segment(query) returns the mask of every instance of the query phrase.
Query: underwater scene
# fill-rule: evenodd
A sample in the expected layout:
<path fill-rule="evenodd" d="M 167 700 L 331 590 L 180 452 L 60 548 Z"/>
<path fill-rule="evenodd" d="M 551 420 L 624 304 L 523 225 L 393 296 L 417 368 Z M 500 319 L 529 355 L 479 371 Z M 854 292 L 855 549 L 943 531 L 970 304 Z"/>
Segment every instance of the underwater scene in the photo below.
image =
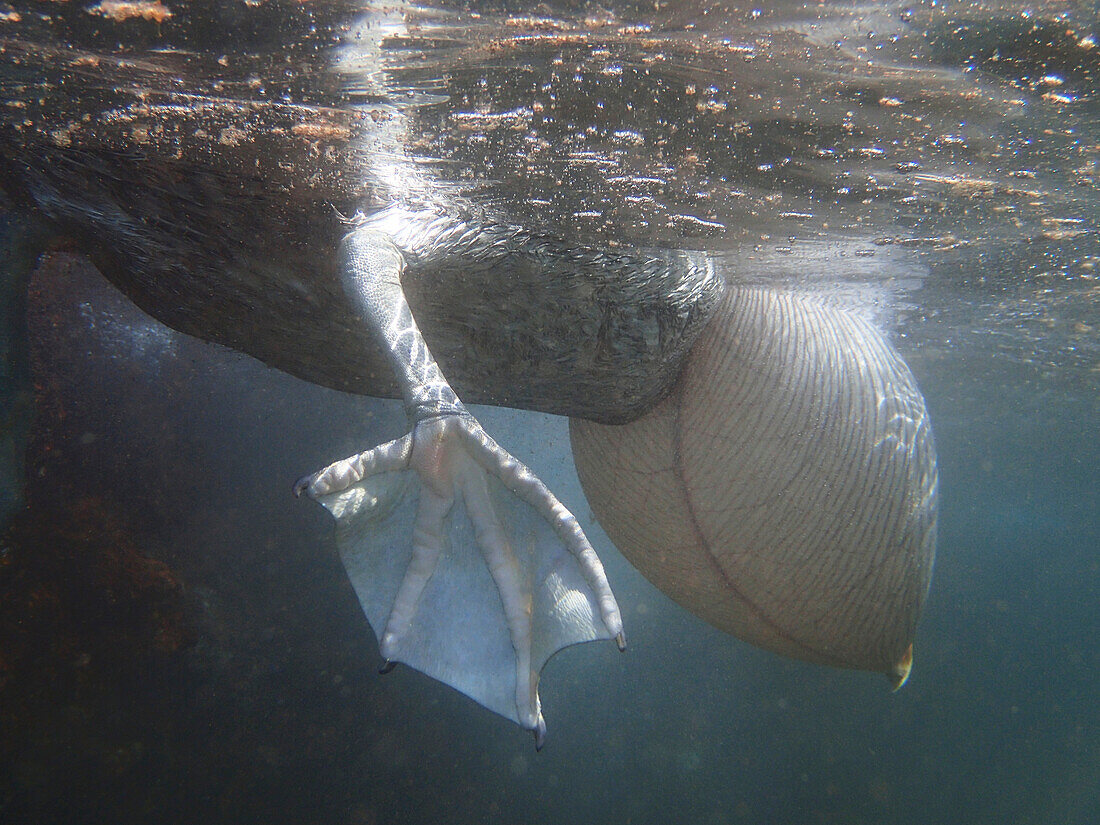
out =
<path fill-rule="evenodd" d="M 503 2 L 351 3 L 344 0 L 0 0 L 0 412 L 0 823 L 937 823 L 1100 823 L 1100 104 L 1100 12 L 1092 2 Z M 432 539 L 439 478 L 457 490 Z"/>

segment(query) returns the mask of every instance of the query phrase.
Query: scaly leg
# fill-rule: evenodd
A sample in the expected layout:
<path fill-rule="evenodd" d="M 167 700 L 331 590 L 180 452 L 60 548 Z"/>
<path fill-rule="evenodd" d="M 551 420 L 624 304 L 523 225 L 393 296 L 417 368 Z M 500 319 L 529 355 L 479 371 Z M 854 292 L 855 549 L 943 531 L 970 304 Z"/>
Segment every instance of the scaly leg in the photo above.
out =
<path fill-rule="evenodd" d="M 363 225 L 347 236 L 342 249 L 345 285 L 375 337 L 384 344 L 403 391 L 412 431 L 402 438 L 339 462 L 299 481 L 294 487 L 323 503 L 336 516 L 341 554 L 387 662 L 403 661 L 464 692 L 487 707 L 534 731 L 540 747 L 545 733 L 537 689 L 540 669 L 555 651 L 575 642 L 614 637 L 624 647 L 621 617 L 600 562 L 575 518 L 530 470 L 498 445 L 467 411 L 441 373 L 415 323 L 400 285 L 404 256 L 385 233 Z"/>

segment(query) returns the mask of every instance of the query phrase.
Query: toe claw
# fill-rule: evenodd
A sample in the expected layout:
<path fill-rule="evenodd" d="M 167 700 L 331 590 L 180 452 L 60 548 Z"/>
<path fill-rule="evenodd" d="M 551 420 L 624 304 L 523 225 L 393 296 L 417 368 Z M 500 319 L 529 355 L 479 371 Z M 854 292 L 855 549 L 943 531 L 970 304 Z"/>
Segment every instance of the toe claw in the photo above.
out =
<path fill-rule="evenodd" d="M 292 487 L 293 493 L 296 498 L 300 498 L 308 489 L 312 483 L 314 477 L 312 474 L 301 477 L 297 480 Z"/>
<path fill-rule="evenodd" d="M 616 643 L 620 652 L 625 652 L 626 648 L 626 640 L 624 631 L 620 631 L 615 638 Z"/>
<path fill-rule="evenodd" d="M 545 744 L 547 728 L 544 719 L 540 711 L 536 725 L 532 732 L 535 739 L 536 752 L 540 752 Z"/>
<path fill-rule="evenodd" d="M 393 671 L 397 667 L 398 662 L 387 659 L 379 666 L 378 672 L 381 676 L 387 674 Z"/>

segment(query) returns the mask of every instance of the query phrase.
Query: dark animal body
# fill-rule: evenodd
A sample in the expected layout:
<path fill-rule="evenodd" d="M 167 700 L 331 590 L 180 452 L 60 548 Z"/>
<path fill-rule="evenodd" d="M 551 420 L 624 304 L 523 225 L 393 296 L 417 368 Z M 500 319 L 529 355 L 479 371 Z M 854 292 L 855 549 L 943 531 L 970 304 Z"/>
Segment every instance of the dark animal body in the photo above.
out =
<path fill-rule="evenodd" d="M 0 31 L 0 87 L 6 102 L 0 111 L 0 184 L 13 204 L 31 211 L 90 255 L 99 269 L 147 312 L 182 331 L 239 349 L 301 378 L 350 392 L 394 397 L 399 391 L 376 345 L 358 332 L 359 322 L 337 283 L 335 250 L 347 226 L 341 217 L 385 204 L 394 197 L 369 174 L 374 133 L 407 112 L 382 96 L 357 93 L 330 66 L 334 41 L 348 26 L 353 12 L 341 5 L 182 3 L 167 8 L 150 2 L 129 17 L 108 5 L 50 7 L 48 16 L 20 6 Z M 403 276 L 404 286 L 430 345 L 463 399 L 615 421 L 632 419 L 663 395 L 719 295 L 720 285 L 701 256 L 612 245 L 562 240 L 561 224 L 526 220 L 522 230 L 500 206 L 500 193 L 469 186 L 445 202 L 446 220 L 422 222 L 432 237 L 419 237 Z M 427 146 L 453 142 L 431 111 L 416 126 Z M 467 47 L 455 46 L 447 58 L 462 64 Z M 425 198 L 442 215 L 436 193 Z M 284 46 L 270 47 L 276 32 Z"/>
<path fill-rule="evenodd" d="M 615 11 L 565 9 L 557 16 L 414 9 L 373 10 L 374 22 L 358 23 L 365 10 L 343 2 L 199 0 L 122 3 L 14 5 L 0 27 L 0 186 L 14 205 L 34 211 L 93 258 L 99 269 L 149 313 L 180 330 L 242 350 L 299 377 L 347 391 L 394 397 L 398 390 L 376 345 L 363 337 L 337 282 L 335 252 L 347 216 L 397 203 L 438 210 L 466 228 L 442 234 L 466 246 L 408 262 L 403 283 L 430 345 L 463 398 L 611 421 L 631 420 L 665 394 L 717 297 L 716 282 L 693 256 L 644 250 L 738 249 L 785 236 L 829 238 L 894 219 L 893 205 L 929 199 L 872 146 L 904 146 L 903 162 L 942 154 L 937 108 L 958 95 L 943 78 L 892 73 L 749 14 L 618 4 Z M 377 166 L 397 154 L 427 183 L 380 178 Z M 374 53 L 358 51 L 393 13 L 404 22 Z M 878 101 L 900 96 L 918 116 L 899 119 Z"/>

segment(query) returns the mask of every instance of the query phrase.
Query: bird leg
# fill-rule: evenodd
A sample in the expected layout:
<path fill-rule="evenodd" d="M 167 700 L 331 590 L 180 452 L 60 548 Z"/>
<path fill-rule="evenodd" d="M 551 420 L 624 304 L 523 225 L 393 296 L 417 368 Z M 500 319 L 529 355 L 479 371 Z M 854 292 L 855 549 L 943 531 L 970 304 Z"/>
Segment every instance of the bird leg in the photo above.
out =
<path fill-rule="evenodd" d="M 540 669 L 556 650 L 577 642 L 613 637 L 624 646 L 620 613 L 600 561 L 575 518 L 527 467 L 498 445 L 464 407 L 435 362 L 413 318 L 400 284 L 404 256 L 385 232 L 363 225 L 348 234 L 341 251 L 345 286 L 377 340 L 384 346 L 402 388 L 411 428 L 404 437 L 343 460 L 299 481 L 294 489 L 319 501 L 335 515 L 340 553 L 387 662 L 402 661 L 462 691 L 485 706 L 534 731 L 540 746 L 545 732 L 537 689 Z"/>

